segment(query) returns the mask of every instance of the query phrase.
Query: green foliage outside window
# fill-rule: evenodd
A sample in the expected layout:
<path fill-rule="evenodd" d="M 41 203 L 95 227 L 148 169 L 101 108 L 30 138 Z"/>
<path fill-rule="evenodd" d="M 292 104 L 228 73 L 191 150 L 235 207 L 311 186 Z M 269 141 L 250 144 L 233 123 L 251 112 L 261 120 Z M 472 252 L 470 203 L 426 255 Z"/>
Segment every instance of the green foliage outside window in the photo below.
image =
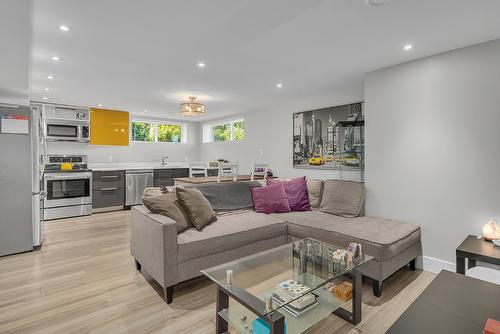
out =
<path fill-rule="evenodd" d="M 230 124 L 220 124 L 222 125 L 217 125 L 212 128 L 213 138 L 214 141 L 229 141 L 230 139 Z"/>
<path fill-rule="evenodd" d="M 243 140 L 244 138 L 244 123 L 243 121 L 240 121 L 233 123 L 233 139 L 237 141 Z"/>
<path fill-rule="evenodd" d="M 158 142 L 180 142 L 181 140 L 181 125 L 158 124 Z"/>
<path fill-rule="evenodd" d="M 154 141 L 155 138 L 154 125 L 149 123 L 143 122 L 132 122 L 132 140 L 135 141 L 139 141 L 150 142 Z"/>

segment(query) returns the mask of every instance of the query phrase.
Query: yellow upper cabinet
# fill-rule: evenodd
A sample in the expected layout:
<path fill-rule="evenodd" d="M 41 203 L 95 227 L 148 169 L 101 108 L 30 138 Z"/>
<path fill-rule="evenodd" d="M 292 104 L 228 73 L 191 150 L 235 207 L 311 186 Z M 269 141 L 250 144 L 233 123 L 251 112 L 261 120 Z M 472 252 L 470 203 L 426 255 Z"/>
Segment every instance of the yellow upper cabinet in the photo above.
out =
<path fill-rule="evenodd" d="M 93 109 L 90 110 L 90 144 L 99 145 L 129 146 L 129 113 L 120 111 L 101 109 Z"/>

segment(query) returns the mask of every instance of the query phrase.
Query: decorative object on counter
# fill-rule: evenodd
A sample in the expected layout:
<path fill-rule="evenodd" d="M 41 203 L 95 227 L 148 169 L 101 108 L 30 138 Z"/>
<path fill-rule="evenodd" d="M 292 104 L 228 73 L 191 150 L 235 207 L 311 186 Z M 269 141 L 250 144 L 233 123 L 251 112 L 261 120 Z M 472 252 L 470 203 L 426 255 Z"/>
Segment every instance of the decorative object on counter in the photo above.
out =
<path fill-rule="evenodd" d="M 219 161 L 212 161 L 210 162 L 209 163 L 209 167 L 213 167 L 218 168 L 219 164 Z"/>
<path fill-rule="evenodd" d="M 345 302 L 346 302 L 352 299 L 352 290 L 353 288 L 352 283 L 345 281 L 341 283 L 333 286 L 332 290 L 331 290 L 334 296 L 335 297 Z"/>
<path fill-rule="evenodd" d="M 485 240 L 490 241 L 498 239 L 500 239 L 500 226 L 495 219 L 491 219 L 488 223 L 483 226 L 482 230 L 482 234 Z"/>

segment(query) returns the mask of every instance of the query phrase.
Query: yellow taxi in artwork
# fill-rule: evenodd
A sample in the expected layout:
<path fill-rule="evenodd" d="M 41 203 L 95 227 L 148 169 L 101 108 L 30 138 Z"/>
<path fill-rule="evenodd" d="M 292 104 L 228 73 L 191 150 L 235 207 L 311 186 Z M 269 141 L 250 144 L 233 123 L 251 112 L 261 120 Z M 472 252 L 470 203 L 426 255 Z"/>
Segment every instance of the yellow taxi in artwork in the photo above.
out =
<path fill-rule="evenodd" d="M 323 165 L 325 162 L 325 160 L 323 156 L 321 155 L 315 155 L 308 160 L 308 161 L 310 165 Z"/>

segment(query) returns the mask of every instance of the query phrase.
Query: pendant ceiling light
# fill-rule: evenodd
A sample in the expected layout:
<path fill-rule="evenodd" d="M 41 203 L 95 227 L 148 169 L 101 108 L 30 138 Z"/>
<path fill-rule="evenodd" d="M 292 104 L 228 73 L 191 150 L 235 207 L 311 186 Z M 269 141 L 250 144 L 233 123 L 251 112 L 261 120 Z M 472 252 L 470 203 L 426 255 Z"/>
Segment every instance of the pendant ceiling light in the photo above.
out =
<path fill-rule="evenodd" d="M 190 116 L 194 116 L 203 115 L 205 111 L 205 106 L 201 103 L 195 102 L 196 98 L 197 97 L 191 96 L 189 98 L 190 101 L 181 104 L 181 113 L 184 115 Z"/>

